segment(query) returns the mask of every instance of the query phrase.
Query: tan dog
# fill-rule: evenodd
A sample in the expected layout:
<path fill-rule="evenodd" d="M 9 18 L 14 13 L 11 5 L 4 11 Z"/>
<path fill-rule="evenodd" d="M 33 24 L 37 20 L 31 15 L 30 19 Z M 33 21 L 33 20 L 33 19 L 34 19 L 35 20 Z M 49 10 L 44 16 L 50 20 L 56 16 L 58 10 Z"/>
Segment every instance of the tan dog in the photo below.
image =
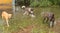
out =
<path fill-rule="evenodd" d="M 8 22 L 12 15 L 13 14 L 9 14 L 5 11 L 3 11 L 2 14 L 2 19 L 6 21 L 8 27 L 9 27 L 9 23 Z"/>

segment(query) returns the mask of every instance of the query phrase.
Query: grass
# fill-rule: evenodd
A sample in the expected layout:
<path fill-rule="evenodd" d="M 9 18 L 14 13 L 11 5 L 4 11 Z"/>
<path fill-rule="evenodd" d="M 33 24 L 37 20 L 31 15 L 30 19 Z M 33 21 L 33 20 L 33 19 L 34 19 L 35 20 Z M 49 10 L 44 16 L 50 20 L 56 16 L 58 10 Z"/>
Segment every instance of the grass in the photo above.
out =
<path fill-rule="evenodd" d="M 24 16 L 23 17 L 22 12 L 18 11 L 18 12 L 15 16 L 14 18 L 9 21 L 10 27 L 6 27 L 6 25 L 3 26 L 4 28 L 4 33 L 11 33 L 16 32 L 21 29 L 19 28 L 21 27 L 25 27 L 30 25 L 34 25 L 35 26 L 32 30 L 31 32 L 34 33 L 48 33 L 50 30 L 50 33 L 54 33 L 54 31 L 52 31 L 52 29 L 53 28 L 49 29 L 47 24 L 43 24 L 42 21 L 42 17 L 41 19 L 40 13 L 43 11 L 50 11 L 54 13 L 56 18 L 56 19 L 60 17 L 59 13 L 60 15 L 60 10 L 59 12 L 60 8 L 54 8 L 48 7 L 50 8 L 46 7 L 48 8 L 34 8 L 34 13 L 36 16 L 36 18 L 32 18 L 29 16 Z M 1 27 L 0 25 L 0 29 L 2 29 L 2 25 Z"/>

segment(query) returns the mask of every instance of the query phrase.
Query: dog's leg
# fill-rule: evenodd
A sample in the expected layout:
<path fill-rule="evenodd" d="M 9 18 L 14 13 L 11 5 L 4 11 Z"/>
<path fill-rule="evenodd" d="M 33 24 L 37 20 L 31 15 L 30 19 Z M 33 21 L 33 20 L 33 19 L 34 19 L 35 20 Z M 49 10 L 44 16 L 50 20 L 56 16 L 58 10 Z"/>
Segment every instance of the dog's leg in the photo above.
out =
<path fill-rule="evenodd" d="M 6 19 L 7 26 L 9 27 L 8 19 Z"/>
<path fill-rule="evenodd" d="M 27 11 L 25 11 L 23 15 L 26 15 L 27 13 Z"/>

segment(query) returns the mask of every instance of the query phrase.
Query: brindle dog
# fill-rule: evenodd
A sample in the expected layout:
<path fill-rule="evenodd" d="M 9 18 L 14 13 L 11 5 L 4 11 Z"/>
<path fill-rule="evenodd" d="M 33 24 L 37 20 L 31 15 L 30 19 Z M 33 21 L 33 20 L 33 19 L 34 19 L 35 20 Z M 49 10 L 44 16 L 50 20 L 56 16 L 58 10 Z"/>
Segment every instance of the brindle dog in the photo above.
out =
<path fill-rule="evenodd" d="M 50 12 L 41 12 L 41 16 L 43 17 L 43 23 L 48 23 L 49 25 L 49 27 L 53 27 L 54 25 L 55 18 L 54 13 Z"/>

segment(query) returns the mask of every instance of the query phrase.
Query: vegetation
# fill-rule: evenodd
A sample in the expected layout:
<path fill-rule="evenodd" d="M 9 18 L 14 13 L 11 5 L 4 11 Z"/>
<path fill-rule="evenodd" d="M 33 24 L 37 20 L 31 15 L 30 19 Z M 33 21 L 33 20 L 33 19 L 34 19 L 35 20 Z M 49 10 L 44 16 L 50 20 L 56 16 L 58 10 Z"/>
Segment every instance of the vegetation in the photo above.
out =
<path fill-rule="evenodd" d="M 4 23 L 1 25 L 0 23 L 0 30 L 3 30 L 3 33 L 14 33 L 19 31 L 19 29 L 20 31 L 22 26 L 23 28 L 29 26 L 30 25 L 34 25 L 34 28 L 30 31 L 33 33 L 48 33 L 50 30 L 50 33 L 55 33 L 54 30 L 54 28 L 50 28 L 52 29 L 48 28 L 48 25 L 47 24 L 43 24 L 42 21 L 42 19 L 40 13 L 43 11 L 52 11 L 55 15 L 55 17 L 56 19 L 60 17 L 60 8 L 53 8 L 49 7 L 51 8 L 34 8 L 34 13 L 36 17 L 37 18 L 32 19 L 34 18 L 30 18 L 30 16 L 23 16 L 23 14 L 24 13 L 20 12 L 20 10 L 16 13 L 14 18 L 10 19 L 9 23 L 10 25 L 10 27 L 6 27 L 8 26 Z M 2 20 L 1 19 L 1 21 L 2 21 Z M 59 27 L 59 29 L 60 29 L 60 28 Z M 60 30 L 59 31 L 60 33 Z"/>
<path fill-rule="evenodd" d="M 50 29 L 50 28 L 49 29 L 47 24 L 44 24 L 42 23 L 42 19 L 40 14 L 42 11 L 50 11 L 53 12 L 55 14 L 55 17 L 57 19 L 57 18 L 60 18 L 60 8 L 59 7 L 47 7 L 47 6 L 60 6 L 60 0 L 16 0 L 16 2 L 15 3 L 16 5 L 19 5 L 19 6 L 26 5 L 26 6 L 32 6 L 32 7 L 36 7 L 36 8 L 34 8 L 34 14 L 35 14 L 36 18 L 33 19 L 33 18 L 30 17 L 30 16 L 23 16 L 23 12 L 21 12 L 20 8 L 19 11 L 17 11 L 14 17 L 12 17 L 12 19 L 9 20 L 10 27 L 8 27 L 6 26 L 5 22 L 2 21 L 2 19 L 0 18 L 0 33 L 15 33 L 18 32 L 19 30 L 21 30 L 21 27 L 25 28 L 24 27 L 30 26 L 29 25 L 34 25 L 34 28 L 31 31 L 32 33 L 49 33 L 50 30 L 50 33 L 54 33 L 58 31 L 53 30 L 56 29 L 55 27 Z M 57 27 L 58 29 L 60 29 L 60 28 L 58 28 L 58 26 Z M 60 30 L 58 30 L 60 32 Z M 41 8 L 41 7 L 43 7 Z M 39 8 L 40 7 L 40 8 Z M 46 8 L 45 8 L 46 7 Z"/>
<path fill-rule="evenodd" d="M 22 5 L 31 6 L 36 7 L 45 6 L 43 7 L 50 6 L 56 5 L 60 6 L 60 0 L 16 0 L 16 2 L 15 3 L 21 6 Z"/>

